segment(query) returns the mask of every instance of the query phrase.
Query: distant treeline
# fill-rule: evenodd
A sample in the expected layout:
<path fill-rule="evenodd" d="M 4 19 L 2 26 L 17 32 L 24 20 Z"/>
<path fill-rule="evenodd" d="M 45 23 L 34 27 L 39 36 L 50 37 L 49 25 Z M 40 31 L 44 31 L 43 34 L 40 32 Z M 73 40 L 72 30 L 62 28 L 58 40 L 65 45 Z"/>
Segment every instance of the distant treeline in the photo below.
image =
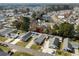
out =
<path fill-rule="evenodd" d="M 48 5 L 47 8 L 48 11 L 54 11 L 65 10 L 69 10 L 73 9 L 74 6 L 72 5 Z"/>

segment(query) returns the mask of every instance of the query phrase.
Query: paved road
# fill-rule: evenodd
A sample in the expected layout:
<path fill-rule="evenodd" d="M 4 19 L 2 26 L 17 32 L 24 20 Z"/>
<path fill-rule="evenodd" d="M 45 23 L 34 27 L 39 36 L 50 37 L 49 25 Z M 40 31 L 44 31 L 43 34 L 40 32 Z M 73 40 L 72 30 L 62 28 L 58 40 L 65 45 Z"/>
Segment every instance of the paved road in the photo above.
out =
<path fill-rule="evenodd" d="M 27 48 L 23 48 L 19 46 L 5 42 L 0 42 L 1 43 L 7 44 L 11 49 L 14 49 L 18 51 L 19 52 L 24 52 L 29 53 L 35 56 L 53 56 L 51 54 L 45 53 L 40 52 L 32 49 Z"/>

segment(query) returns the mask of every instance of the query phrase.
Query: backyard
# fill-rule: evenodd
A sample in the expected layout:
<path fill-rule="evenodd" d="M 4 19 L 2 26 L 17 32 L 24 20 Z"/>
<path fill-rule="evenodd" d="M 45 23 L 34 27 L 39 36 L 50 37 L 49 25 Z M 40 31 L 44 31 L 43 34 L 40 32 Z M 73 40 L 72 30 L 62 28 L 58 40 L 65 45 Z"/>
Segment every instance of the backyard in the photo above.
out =
<path fill-rule="evenodd" d="M 41 46 L 39 45 L 33 44 L 31 47 L 31 49 L 40 50 L 41 48 Z"/>

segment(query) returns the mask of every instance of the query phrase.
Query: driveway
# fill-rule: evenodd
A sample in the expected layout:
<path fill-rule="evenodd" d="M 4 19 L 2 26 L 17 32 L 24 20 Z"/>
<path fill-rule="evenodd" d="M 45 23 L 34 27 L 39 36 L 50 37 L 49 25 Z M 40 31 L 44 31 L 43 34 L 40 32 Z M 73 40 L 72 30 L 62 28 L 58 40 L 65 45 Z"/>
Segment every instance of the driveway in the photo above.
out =
<path fill-rule="evenodd" d="M 11 44 L 15 44 L 21 40 L 22 39 L 16 39 L 12 42 L 11 43 Z"/>
<path fill-rule="evenodd" d="M 45 41 L 45 42 L 42 48 L 41 47 L 42 51 L 42 52 L 52 54 L 52 52 L 57 51 L 54 49 L 49 48 L 49 40 Z"/>

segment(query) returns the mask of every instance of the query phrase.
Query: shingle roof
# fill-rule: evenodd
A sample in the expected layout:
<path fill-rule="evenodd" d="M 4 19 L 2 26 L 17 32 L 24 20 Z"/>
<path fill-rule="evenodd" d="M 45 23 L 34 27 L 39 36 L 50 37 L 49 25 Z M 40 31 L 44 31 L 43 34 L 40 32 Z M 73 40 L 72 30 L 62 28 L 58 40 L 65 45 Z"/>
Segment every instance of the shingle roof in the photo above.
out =
<path fill-rule="evenodd" d="M 65 38 L 63 44 L 63 49 L 72 50 L 73 47 L 72 46 L 69 42 L 69 38 Z"/>
<path fill-rule="evenodd" d="M 9 33 L 16 30 L 16 29 L 5 28 L 1 30 L 0 31 L 0 35 L 4 36 Z"/>
<path fill-rule="evenodd" d="M 28 32 L 24 35 L 23 36 L 21 39 L 24 41 L 27 41 L 28 39 L 28 37 L 29 39 L 32 33 L 30 32 Z"/>
<path fill-rule="evenodd" d="M 56 48 L 58 48 L 59 44 L 59 38 L 56 37 L 48 39 L 50 40 L 49 47 Z"/>
<path fill-rule="evenodd" d="M 43 40 L 44 41 L 46 37 L 45 35 L 42 35 L 34 41 L 37 42 L 35 43 L 42 44 Z"/>

